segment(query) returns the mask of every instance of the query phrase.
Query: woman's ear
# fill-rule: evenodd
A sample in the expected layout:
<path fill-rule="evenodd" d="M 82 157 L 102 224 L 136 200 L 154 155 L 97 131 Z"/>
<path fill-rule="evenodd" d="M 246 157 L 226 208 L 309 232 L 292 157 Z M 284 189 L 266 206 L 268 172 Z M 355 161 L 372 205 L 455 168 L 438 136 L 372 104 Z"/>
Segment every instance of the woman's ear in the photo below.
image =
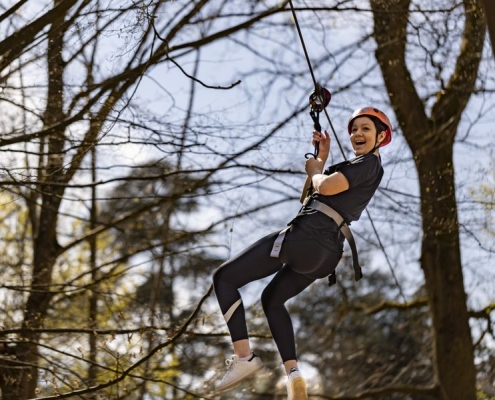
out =
<path fill-rule="evenodd" d="M 386 131 L 381 131 L 378 136 L 377 141 L 380 144 L 385 140 L 386 136 Z"/>

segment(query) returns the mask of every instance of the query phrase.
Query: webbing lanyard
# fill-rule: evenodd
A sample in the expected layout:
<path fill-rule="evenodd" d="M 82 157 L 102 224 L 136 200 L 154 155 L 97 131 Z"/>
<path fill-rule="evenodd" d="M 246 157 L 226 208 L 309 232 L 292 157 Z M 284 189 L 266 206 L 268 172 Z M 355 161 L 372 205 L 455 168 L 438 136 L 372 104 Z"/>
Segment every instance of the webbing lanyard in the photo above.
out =
<path fill-rule="evenodd" d="M 331 97 L 331 93 L 326 89 L 316 82 L 316 87 L 311 93 L 309 97 L 310 111 L 309 113 L 313 121 L 314 125 L 314 129 L 321 133 L 321 126 L 319 122 L 319 115 L 322 110 L 330 103 Z M 316 142 L 315 145 L 314 153 L 306 153 L 305 158 L 307 159 L 311 157 L 317 158 L 319 151 L 319 142 Z"/>

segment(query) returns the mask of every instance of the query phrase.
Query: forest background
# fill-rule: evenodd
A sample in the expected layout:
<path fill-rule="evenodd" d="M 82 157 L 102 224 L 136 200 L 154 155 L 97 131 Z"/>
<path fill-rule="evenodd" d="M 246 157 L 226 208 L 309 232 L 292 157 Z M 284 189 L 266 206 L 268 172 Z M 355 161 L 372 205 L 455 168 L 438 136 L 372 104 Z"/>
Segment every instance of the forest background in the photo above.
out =
<path fill-rule="evenodd" d="M 211 274 L 218 265 L 263 235 L 284 227 L 299 210 L 299 192 L 304 179 L 304 154 L 312 150 L 308 95 L 314 87 L 288 1 L 220 0 L 135 1 L 117 0 L 4 0 L 0 6 L 0 258 L 1 262 L 0 385 L 2 400 L 37 399 L 282 399 L 286 395 L 280 362 L 258 301 L 263 282 L 242 288 L 254 345 L 268 366 L 262 374 L 233 391 L 216 397 L 212 390 L 231 351 L 225 324 L 212 294 Z M 353 224 L 365 276 L 358 284 L 352 278 L 348 250 L 337 271 L 337 285 L 329 288 L 323 279 L 288 304 L 294 319 L 302 368 L 308 373 L 310 399 L 431 399 L 454 400 L 495 399 L 494 313 L 495 305 L 494 234 L 495 162 L 492 145 L 495 101 L 495 62 L 486 27 L 493 15 L 493 2 L 476 0 L 370 0 L 294 1 L 294 5 L 317 80 L 333 93 L 328 112 L 332 123 L 321 119 L 323 129 L 335 128 L 332 144 L 332 162 L 352 156 L 345 125 L 352 110 L 370 104 L 385 111 L 393 119 L 394 141 L 382 151 L 385 173 L 380 189 L 360 221 Z"/>

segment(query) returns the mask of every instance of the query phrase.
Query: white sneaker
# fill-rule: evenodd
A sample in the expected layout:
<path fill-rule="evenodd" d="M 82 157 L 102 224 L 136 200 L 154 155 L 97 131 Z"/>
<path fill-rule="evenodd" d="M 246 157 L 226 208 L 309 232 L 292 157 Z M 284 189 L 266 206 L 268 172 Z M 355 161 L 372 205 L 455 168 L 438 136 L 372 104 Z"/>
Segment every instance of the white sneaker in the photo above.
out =
<path fill-rule="evenodd" d="M 216 386 L 216 392 L 219 393 L 229 390 L 241 383 L 241 381 L 253 375 L 264 367 L 260 358 L 253 353 L 250 360 L 241 361 L 238 356 L 234 354 L 231 359 L 226 359 L 227 371 L 221 381 Z"/>
<path fill-rule="evenodd" d="M 288 377 L 287 386 L 288 396 L 288 400 L 308 400 L 306 388 L 306 383 L 299 370 L 293 370 Z"/>

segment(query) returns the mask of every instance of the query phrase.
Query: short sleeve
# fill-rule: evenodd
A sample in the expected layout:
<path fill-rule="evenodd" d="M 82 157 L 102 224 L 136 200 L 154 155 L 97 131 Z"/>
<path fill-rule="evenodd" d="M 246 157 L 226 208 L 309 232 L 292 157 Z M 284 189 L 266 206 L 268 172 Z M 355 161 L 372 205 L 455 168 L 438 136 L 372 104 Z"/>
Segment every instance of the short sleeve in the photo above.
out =
<path fill-rule="evenodd" d="M 338 170 L 340 172 L 345 176 L 349 183 L 349 188 L 353 188 L 362 185 L 367 185 L 376 179 L 377 171 L 380 167 L 380 161 L 378 157 L 372 154 L 368 154 L 364 156 L 356 158 L 349 163 L 341 166 Z"/>

